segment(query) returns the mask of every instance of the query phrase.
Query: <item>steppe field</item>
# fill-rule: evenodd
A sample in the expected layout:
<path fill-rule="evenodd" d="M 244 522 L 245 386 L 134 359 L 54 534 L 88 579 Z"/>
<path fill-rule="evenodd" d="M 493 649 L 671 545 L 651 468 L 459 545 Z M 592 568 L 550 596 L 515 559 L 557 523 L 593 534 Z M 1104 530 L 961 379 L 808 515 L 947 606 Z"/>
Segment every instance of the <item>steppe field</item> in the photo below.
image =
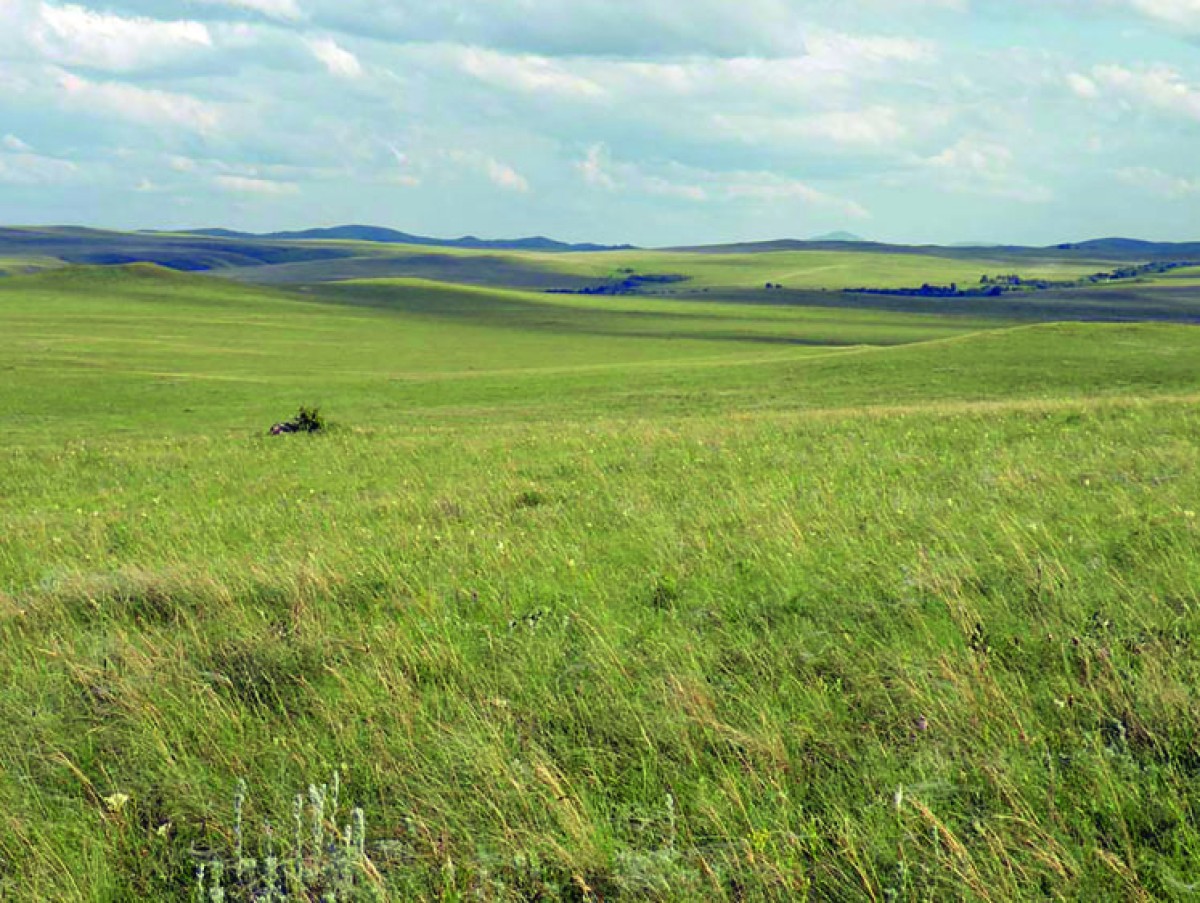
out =
<path fill-rule="evenodd" d="M 1071 281 L 1122 261 L 818 250 L 531 253 L 330 246 L 329 254 L 192 275 L 146 263 L 76 267 L 41 250 L 0 263 L 0 553 L 0 899 L 7 901 L 335 900 L 870 900 L 1192 900 L 1200 890 L 1200 293 L 1188 269 L 1118 285 L 976 299 L 867 297 L 841 289 L 974 282 L 989 272 Z M 619 294 L 554 294 L 634 274 L 686 276 Z M 267 435 L 301 406 L 317 406 L 329 425 L 320 434 Z"/>

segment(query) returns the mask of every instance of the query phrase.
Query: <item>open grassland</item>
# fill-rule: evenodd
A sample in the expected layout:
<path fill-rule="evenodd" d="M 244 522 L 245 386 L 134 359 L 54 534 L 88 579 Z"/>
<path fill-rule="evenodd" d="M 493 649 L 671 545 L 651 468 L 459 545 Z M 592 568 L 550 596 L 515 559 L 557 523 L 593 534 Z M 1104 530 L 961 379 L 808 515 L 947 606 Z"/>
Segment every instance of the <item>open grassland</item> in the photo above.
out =
<path fill-rule="evenodd" d="M 696 253 L 650 250 L 560 253 L 453 249 L 392 245 L 385 246 L 339 242 L 318 244 L 354 255 L 333 262 L 315 261 L 227 271 L 226 275 L 243 281 L 269 283 L 323 282 L 338 279 L 394 277 L 427 278 L 462 284 L 505 285 L 527 288 L 577 288 L 623 278 L 628 272 L 686 277 L 686 281 L 665 288 L 712 289 L 746 289 L 774 282 L 794 289 L 895 288 L 919 286 L 925 283 L 976 285 L 982 275 L 1017 273 L 1028 279 L 1070 280 L 1113 267 L 1101 260 L 1006 259 L 1002 256 L 960 259 L 927 254 L 816 250 L 773 251 L 752 253 Z"/>
<path fill-rule="evenodd" d="M 29 274 L 44 270 L 56 268 L 62 266 L 61 262 L 53 258 L 39 257 L 8 257 L 0 256 L 0 277 Z"/>
<path fill-rule="evenodd" d="M 141 270 L 64 272 L 0 285 L 0 401 L 9 413 L 0 464 L 0 898 L 18 900 L 186 900 L 196 851 L 232 845 L 231 791 L 238 776 L 249 780 L 248 843 L 257 843 L 262 817 L 288 827 L 294 790 L 342 768 L 345 798 L 365 807 L 370 865 L 359 884 L 385 899 L 1186 900 L 1200 877 L 1200 652 L 1200 470 L 1200 329 L 1162 325 L 1032 325 L 736 306 L 616 304 L 394 283 L 344 286 L 327 303 Z M 317 399 L 339 426 L 323 436 L 264 437 L 264 426 Z"/>
<path fill-rule="evenodd" d="M 1192 287 L 1200 286 L 1200 266 L 1195 267 L 1183 267 L 1161 274 L 1156 274 L 1151 281 L 1157 283 L 1180 286 L 1184 285 Z"/>
<path fill-rule="evenodd" d="M 856 312 L 764 306 L 751 310 L 715 299 L 701 308 L 687 301 L 637 296 L 600 296 L 533 293 L 437 284 L 421 280 L 351 280 L 320 288 L 320 297 L 437 319 L 507 330 L 602 335 L 627 338 L 686 339 L 835 348 L 866 345 L 882 346 L 924 341 L 1009 325 L 1000 318 L 967 317 L 949 320 L 943 316 L 903 316 L 868 310 Z"/>
<path fill-rule="evenodd" d="M 639 272 L 688 275 L 690 287 L 758 287 L 768 281 L 799 289 L 840 289 L 866 286 L 884 288 L 920 286 L 925 283 L 975 285 L 981 276 L 1019 271 L 1023 277 L 1033 279 L 1072 279 L 1097 271 L 1095 261 L 1006 261 L 1002 257 L 961 260 L 923 255 L 814 250 L 754 253 L 706 254 L 664 251 L 617 251 L 600 254 L 563 254 L 553 256 L 562 269 L 601 278 L 625 267 Z"/>
<path fill-rule="evenodd" d="M 700 253 L 665 250 L 628 250 L 596 252 L 545 253 L 521 251 L 502 252 L 504 256 L 539 266 L 543 269 L 600 280 L 628 271 L 644 274 L 674 274 L 688 277 L 688 287 L 754 288 L 770 281 L 799 289 L 839 289 L 866 286 L 885 288 L 919 286 L 923 283 L 977 285 L 981 276 L 1018 272 L 1026 279 L 1066 280 L 1088 275 L 1111 265 L 1099 260 L 1034 259 L 979 256 L 965 259 L 926 254 L 814 249 L 733 253 L 721 252 Z M 459 258 L 495 256 L 495 252 L 466 251 L 459 249 L 437 249 L 437 253 L 449 253 Z"/>
<path fill-rule="evenodd" d="M 752 368 L 761 363 L 794 361 L 860 346 L 945 338 L 999 323 L 865 312 L 848 316 L 819 310 L 749 311 L 743 306 L 661 305 L 624 299 L 612 305 L 567 296 L 479 291 L 424 284 L 346 286 L 337 297 L 350 303 L 332 305 L 144 267 L 105 270 L 81 269 L 0 283 L 0 325 L 6 337 L 1 390 L 12 435 L 61 437 L 77 429 L 76 418 L 85 415 L 113 430 L 247 427 L 314 399 L 363 423 L 386 422 L 434 407 L 444 414 L 493 403 L 549 417 L 594 395 L 644 394 L 656 385 L 705 386 L 705 378 L 692 376 L 693 369 L 730 368 L 732 380 L 759 381 Z M 578 399 L 563 388 L 574 384 L 586 398 Z"/>

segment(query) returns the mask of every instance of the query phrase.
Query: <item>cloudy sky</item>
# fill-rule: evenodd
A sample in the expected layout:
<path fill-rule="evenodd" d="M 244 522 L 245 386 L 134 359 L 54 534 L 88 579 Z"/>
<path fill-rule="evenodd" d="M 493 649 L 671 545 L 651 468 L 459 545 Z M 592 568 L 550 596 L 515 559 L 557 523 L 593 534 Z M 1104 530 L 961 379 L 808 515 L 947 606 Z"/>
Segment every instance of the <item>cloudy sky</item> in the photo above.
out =
<path fill-rule="evenodd" d="M 1046 243 L 1116 234 L 1163 239 L 1200 238 L 1200 0 L 89 0 L 85 3 L 0 0 L 0 223 L 73 223 L 122 228 L 222 226 L 259 230 L 364 221 L 426 234 L 501 237 L 542 233 L 565 239 L 662 244 L 809 236 L 840 229 L 891 242 L 1004 241 Z"/>

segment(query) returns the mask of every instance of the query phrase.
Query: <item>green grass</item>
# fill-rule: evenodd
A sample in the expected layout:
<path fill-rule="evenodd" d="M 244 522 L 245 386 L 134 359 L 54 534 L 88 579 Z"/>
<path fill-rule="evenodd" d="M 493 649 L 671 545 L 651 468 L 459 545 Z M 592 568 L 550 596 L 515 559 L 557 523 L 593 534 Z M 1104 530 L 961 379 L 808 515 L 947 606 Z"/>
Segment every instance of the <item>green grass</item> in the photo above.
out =
<path fill-rule="evenodd" d="M 1155 274 L 1148 278 L 1152 284 L 1159 284 L 1177 287 L 1200 287 L 1200 266 L 1179 268 L 1162 274 Z"/>
<path fill-rule="evenodd" d="M 650 250 L 560 253 L 484 250 L 344 242 L 321 243 L 356 255 L 339 261 L 318 261 L 226 271 L 231 278 L 264 283 L 317 282 L 387 276 L 419 277 L 455 283 L 546 288 L 576 288 L 624 278 L 628 273 L 687 276 L 687 282 L 645 289 L 650 292 L 761 288 L 766 282 L 781 283 L 790 289 L 899 288 L 926 284 L 976 286 L 983 274 L 1017 273 L 1029 279 L 1069 280 L 1113 268 L 1113 263 L 1097 260 L 1069 261 L 997 256 L 960 259 L 933 254 L 811 250 L 741 253 Z"/>
<path fill-rule="evenodd" d="M 758 306 L 748 310 L 745 305 L 711 301 L 701 308 L 687 301 L 635 296 L 593 296 L 541 293 L 446 285 L 420 280 L 376 279 L 347 281 L 322 288 L 319 296 L 406 313 L 521 332 L 550 332 L 648 339 L 702 339 L 724 342 L 808 345 L 812 347 L 845 347 L 859 345 L 893 345 L 934 339 L 1007 325 L 1004 321 L 979 317 L 908 316 L 868 310 L 851 312 L 819 309 Z M 652 346 L 657 353 L 670 357 L 673 346 Z"/>
<path fill-rule="evenodd" d="M 9 415 L 9 435 L 60 439 L 73 433 L 80 418 L 104 422 L 106 432 L 246 427 L 258 420 L 267 426 L 301 402 L 316 401 L 365 423 L 392 421 L 414 409 L 559 404 L 563 383 L 578 382 L 587 394 L 673 378 L 675 366 L 736 368 L 843 352 L 847 347 L 927 340 L 999 324 L 868 312 L 848 316 L 817 310 L 748 312 L 745 306 L 700 307 L 624 300 L 601 303 L 565 296 L 457 289 L 428 284 L 347 286 L 336 297 L 356 303 L 332 305 L 145 267 L 110 270 L 70 270 L 0 284 L 0 325 L 6 337 L 0 394 Z"/>
<path fill-rule="evenodd" d="M 1200 266 L 1193 266 L 1189 267 L 1183 267 L 1169 271 L 1163 274 L 1157 274 L 1152 277 L 1158 280 L 1172 281 L 1177 280 L 1186 280 L 1191 281 L 1200 278 Z"/>
<path fill-rule="evenodd" d="M 249 824 L 288 825 L 292 792 L 342 767 L 346 803 L 365 807 L 374 886 L 390 899 L 914 899 L 1186 899 L 1200 877 L 1199 516 L 1195 442 L 1200 430 L 1200 331 L 1185 326 L 1068 324 L 1018 327 L 923 318 L 464 291 L 414 283 L 347 286 L 324 302 L 138 269 L 66 271 L 0 285 L 0 403 L 8 414 L 0 467 L 0 827 L 0 899 L 31 900 L 187 900 L 193 848 L 230 847 L 235 780 L 250 782 Z M 266 426 L 317 400 L 336 425 L 327 435 L 266 438 Z"/>
<path fill-rule="evenodd" d="M 648 250 L 552 253 L 517 251 L 500 252 L 402 246 L 389 246 L 390 252 L 446 255 L 462 258 L 507 257 L 558 272 L 601 279 L 617 276 L 626 268 L 641 274 L 676 274 L 690 277 L 689 287 L 720 287 L 747 288 L 760 287 L 768 281 L 799 289 L 839 289 L 866 286 L 884 288 L 919 286 L 926 282 L 945 285 L 955 281 L 964 286 L 977 284 L 981 275 L 1017 272 L 1029 279 L 1072 279 L 1094 273 L 1105 267 L 1103 261 L 1083 261 L 1007 259 L 1003 256 L 956 259 L 931 255 L 849 251 L 810 250 L 739 253 Z"/>
<path fill-rule="evenodd" d="M 62 262 L 52 258 L 38 257 L 0 257 L 0 277 L 24 275 L 43 270 L 52 269 L 62 266 Z"/>
<path fill-rule="evenodd" d="M 796 289 L 839 289 L 861 287 L 890 288 L 919 286 L 925 283 L 947 285 L 953 282 L 963 286 L 978 284 L 981 275 L 1018 272 L 1025 278 L 1072 279 L 1097 271 L 1095 262 L 1034 261 L 1008 262 L 1001 257 L 960 260 L 921 255 L 816 250 L 734 254 L 655 251 L 609 252 L 602 254 L 565 254 L 554 257 L 565 270 L 602 277 L 622 268 L 631 268 L 640 273 L 679 274 L 691 277 L 688 287 L 760 287 L 768 281 Z"/>

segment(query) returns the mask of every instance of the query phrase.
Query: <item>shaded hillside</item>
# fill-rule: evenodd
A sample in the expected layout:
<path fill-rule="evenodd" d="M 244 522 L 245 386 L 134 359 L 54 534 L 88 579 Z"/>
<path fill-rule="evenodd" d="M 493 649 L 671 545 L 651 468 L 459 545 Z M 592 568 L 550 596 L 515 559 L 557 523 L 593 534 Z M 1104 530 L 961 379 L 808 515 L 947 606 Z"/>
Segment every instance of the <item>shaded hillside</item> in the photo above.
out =
<path fill-rule="evenodd" d="M 353 251 L 335 247 L 318 247 L 278 242 L 235 240 L 206 236 L 112 232 L 74 227 L 48 227 L 44 228 L 0 228 L 0 256 L 55 258 L 70 264 L 115 265 L 134 263 L 152 263 L 180 271 L 203 271 L 237 267 L 250 267 L 308 261 L 328 261 L 350 256 Z"/>
<path fill-rule="evenodd" d="M 586 276 L 564 273 L 515 256 L 473 255 L 458 255 L 447 253 L 406 253 L 397 251 L 384 256 L 359 256 L 330 260 L 314 260 L 226 270 L 217 274 L 243 283 L 264 285 L 318 284 L 357 279 L 390 278 L 419 278 L 457 284 L 542 290 L 559 289 L 582 290 L 594 282 Z"/>
<path fill-rule="evenodd" d="M 1075 263 L 1088 260 L 1117 262 L 1179 260 L 1200 260 L 1200 242 L 1172 243 L 1119 238 L 1109 238 L 1074 243 L 1066 243 L 1045 247 L 1030 247 L 1014 245 L 957 245 L 951 246 L 890 244 L 866 241 L 816 239 L 808 241 L 792 239 L 673 248 L 668 250 L 709 254 L 736 254 L 812 250 L 845 250 L 863 253 L 908 254 L 960 259 L 1000 256 L 1015 260 L 1059 260 Z"/>
<path fill-rule="evenodd" d="M 854 310 L 865 310 L 1011 320 L 1099 322 L 1161 322 L 1200 323 L 1200 290 L 1190 287 L 1132 284 L 1094 288 L 1061 289 L 987 297 L 942 298 L 843 291 L 802 290 L 724 289 L 717 291 L 682 291 L 671 294 L 672 300 L 699 303 L 743 304 Z"/>
<path fill-rule="evenodd" d="M 554 252 L 565 251 L 582 252 L 632 249 L 631 245 L 612 246 L 590 243 L 571 244 L 540 236 L 511 239 L 483 239 L 470 235 L 455 239 L 442 239 L 412 234 L 384 227 L 361 225 L 346 225 L 334 227 L 260 234 L 236 232 L 224 229 L 207 229 L 193 230 L 187 234 L 238 239 L 305 241 L 361 241 L 379 243 L 485 250 L 520 250 Z"/>

